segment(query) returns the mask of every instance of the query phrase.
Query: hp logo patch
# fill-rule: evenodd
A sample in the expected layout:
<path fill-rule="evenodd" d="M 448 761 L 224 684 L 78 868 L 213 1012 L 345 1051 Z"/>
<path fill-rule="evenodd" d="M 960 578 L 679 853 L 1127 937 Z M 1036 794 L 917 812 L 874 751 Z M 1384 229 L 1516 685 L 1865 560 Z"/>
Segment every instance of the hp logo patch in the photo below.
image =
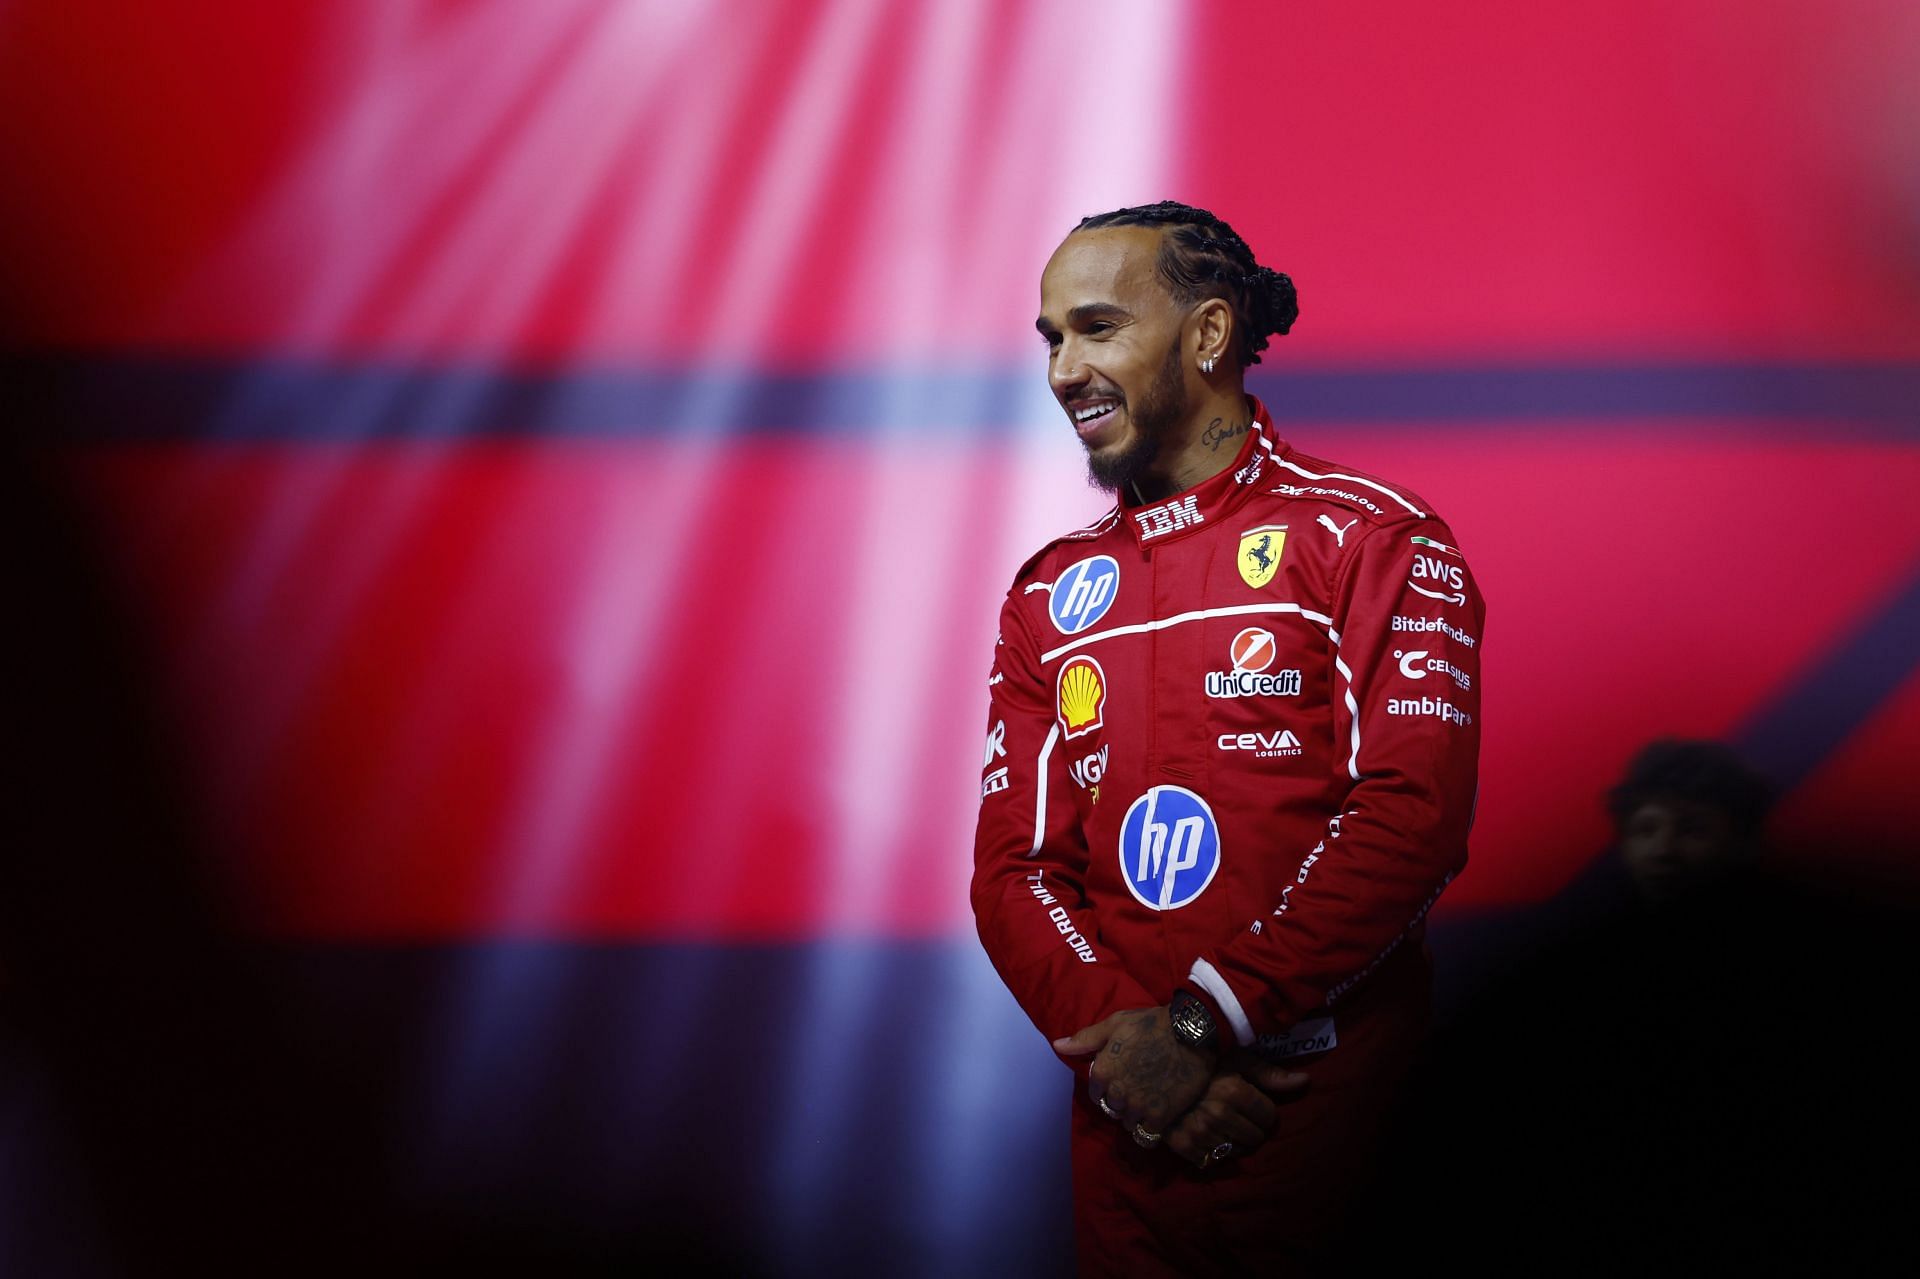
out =
<path fill-rule="evenodd" d="M 1061 574 L 1052 586 L 1049 607 L 1051 621 L 1061 633 L 1071 635 L 1084 631 L 1098 622 L 1107 612 L 1117 595 L 1119 567 L 1111 556 L 1101 555 L 1076 562 Z"/>
<path fill-rule="evenodd" d="M 1175 785 L 1155 786 L 1133 802 L 1123 820 L 1119 841 L 1120 872 L 1135 898 L 1152 910 L 1176 910 L 1192 902 L 1207 888 L 1219 867 L 1221 850 L 1217 824 L 1207 802 L 1192 791 Z"/>

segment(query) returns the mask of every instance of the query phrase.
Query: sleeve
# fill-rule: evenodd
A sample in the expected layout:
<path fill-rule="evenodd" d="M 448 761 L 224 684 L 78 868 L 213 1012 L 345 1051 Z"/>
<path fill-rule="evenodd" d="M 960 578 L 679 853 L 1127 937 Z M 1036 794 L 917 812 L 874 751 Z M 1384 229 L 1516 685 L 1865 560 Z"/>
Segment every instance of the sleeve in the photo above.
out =
<path fill-rule="evenodd" d="M 1334 737 L 1338 763 L 1351 787 L 1322 837 L 1304 856 L 1269 915 L 1194 962 L 1188 982 L 1217 1006 L 1240 1044 L 1284 1030 L 1314 1010 L 1337 1003 L 1411 934 L 1448 882 L 1464 867 L 1477 790 L 1484 603 L 1451 533 L 1443 523 L 1430 519 L 1375 527 L 1355 547 L 1336 584 L 1332 628 L 1336 675 Z"/>
<path fill-rule="evenodd" d="M 1075 808 L 1062 754 L 1051 689 L 1045 684 L 1037 645 L 1011 595 L 1002 610 L 994 666 L 989 678 L 990 709 L 970 897 L 981 941 L 999 975 L 1035 1025 L 1049 1040 L 1067 1036 L 1120 1010 L 1159 1004 L 1122 967 L 1100 938 L 1097 914 L 1083 893 L 1088 851 Z"/>

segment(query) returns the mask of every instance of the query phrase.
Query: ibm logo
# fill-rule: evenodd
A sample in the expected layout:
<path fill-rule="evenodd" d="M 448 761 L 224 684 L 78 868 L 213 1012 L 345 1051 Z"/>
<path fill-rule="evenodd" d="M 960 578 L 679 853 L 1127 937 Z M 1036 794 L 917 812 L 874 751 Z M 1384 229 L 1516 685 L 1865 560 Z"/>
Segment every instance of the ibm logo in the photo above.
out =
<path fill-rule="evenodd" d="M 1197 508 L 1197 496 L 1189 495 L 1133 514 L 1140 525 L 1142 541 L 1149 540 L 1188 527 L 1204 523 L 1204 517 Z"/>

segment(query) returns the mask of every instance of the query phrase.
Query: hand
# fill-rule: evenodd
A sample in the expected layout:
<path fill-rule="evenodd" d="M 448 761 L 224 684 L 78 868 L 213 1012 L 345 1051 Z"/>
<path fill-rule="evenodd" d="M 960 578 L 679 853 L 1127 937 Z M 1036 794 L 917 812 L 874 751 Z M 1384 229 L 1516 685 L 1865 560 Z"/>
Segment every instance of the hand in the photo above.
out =
<path fill-rule="evenodd" d="M 1241 1054 L 1212 1079 L 1199 1102 L 1189 1110 L 1166 1136 L 1166 1145 L 1175 1155 L 1203 1169 L 1234 1156 L 1246 1154 L 1263 1143 L 1278 1120 L 1278 1103 L 1293 1099 L 1305 1090 L 1309 1079 L 1305 1073 L 1270 1064 L 1248 1054 Z M 1232 1148 L 1216 1158 L 1214 1154 L 1225 1143 Z"/>
<path fill-rule="evenodd" d="M 1088 1078 L 1089 1096 L 1122 1125 L 1137 1132 L 1143 1144 L 1156 1144 L 1172 1123 L 1202 1097 L 1213 1074 L 1214 1054 L 1183 1045 L 1173 1034 L 1166 1006 L 1117 1013 L 1064 1039 L 1054 1041 L 1053 1048 L 1063 1057 L 1091 1056 Z"/>

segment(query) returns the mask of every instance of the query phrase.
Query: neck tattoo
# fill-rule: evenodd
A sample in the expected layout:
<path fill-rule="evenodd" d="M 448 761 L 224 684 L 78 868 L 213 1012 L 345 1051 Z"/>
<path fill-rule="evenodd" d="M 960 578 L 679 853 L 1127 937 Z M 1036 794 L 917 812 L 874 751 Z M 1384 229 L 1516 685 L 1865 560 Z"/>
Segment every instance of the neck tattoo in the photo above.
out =
<path fill-rule="evenodd" d="M 1210 450 L 1217 450 L 1225 442 L 1243 435 L 1249 431 L 1251 421 L 1227 424 L 1223 418 L 1215 417 L 1205 429 L 1199 440 Z"/>

